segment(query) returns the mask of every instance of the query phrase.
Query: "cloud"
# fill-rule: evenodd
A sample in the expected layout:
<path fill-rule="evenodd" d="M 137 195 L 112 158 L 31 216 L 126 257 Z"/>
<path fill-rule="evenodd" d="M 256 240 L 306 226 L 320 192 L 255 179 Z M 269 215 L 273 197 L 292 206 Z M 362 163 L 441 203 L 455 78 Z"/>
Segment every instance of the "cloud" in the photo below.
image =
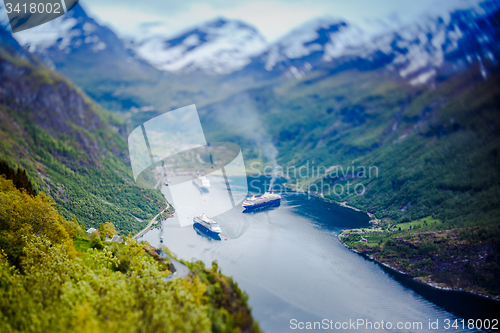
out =
<path fill-rule="evenodd" d="M 280 0 L 262 1 L 237 1 L 225 6 L 220 1 L 206 2 L 184 2 L 184 5 L 167 10 L 166 5 L 160 5 L 153 2 L 148 3 L 148 8 L 138 8 L 136 4 L 124 1 L 119 4 L 112 1 L 106 2 L 91 0 L 87 0 L 85 8 L 92 14 L 98 17 L 100 22 L 111 25 L 120 35 L 131 36 L 141 39 L 141 25 L 150 22 L 162 22 L 162 24 L 151 27 L 150 33 L 173 35 L 190 27 L 218 16 L 222 16 L 233 19 L 239 19 L 257 27 L 268 40 L 272 41 L 284 34 L 297 25 L 324 13 L 324 5 L 311 4 L 305 7 L 303 3 L 286 4 Z"/>
<path fill-rule="evenodd" d="M 147 2 L 143 2 L 127 0 L 86 0 L 84 6 L 93 14 L 99 18 L 100 22 L 110 24 L 120 35 L 131 36 L 139 39 L 144 36 L 140 25 L 150 22 L 159 22 L 163 23 L 150 28 L 147 34 L 159 34 L 171 36 L 200 23 L 220 16 L 245 21 L 257 27 L 270 43 L 300 24 L 319 16 L 328 16 L 341 17 L 363 28 L 372 29 L 373 23 L 377 18 L 395 23 L 389 17 L 397 17 L 403 22 L 408 22 L 426 11 L 437 11 L 439 7 L 467 7 L 482 0 L 463 0 L 445 1 L 437 6 L 435 0 L 406 1 L 396 0 L 375 1 L 371 0 L 317 0 L 313 1 L 305 0 L 234 0 L 230 1 L 222 0 L 202 0 L 180 1 L 151 0 Z"/>
<path fill-rule="evenodd" d="M 238 18 L 257 26 L 270 42 L 274 40 L 288 32 L 293 28 L 302 23 L 314 17 L 323 16 L 326 7 L 320 3 L 311 2 L 307 7 L 302 3 L 297 3 L 285 4 L 281 1 L 254 1 L 246 3 L 238 7 L 224 10 L 221 10 L 222 15 L 232 18 Z"/>

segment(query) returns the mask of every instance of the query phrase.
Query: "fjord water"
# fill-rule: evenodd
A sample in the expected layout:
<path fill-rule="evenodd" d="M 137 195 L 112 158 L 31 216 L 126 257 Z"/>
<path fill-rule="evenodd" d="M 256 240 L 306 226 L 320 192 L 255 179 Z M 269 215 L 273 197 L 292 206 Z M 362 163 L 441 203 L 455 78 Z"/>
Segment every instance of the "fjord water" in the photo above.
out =
<path fill-rule="evenodd" d="M 499 303 L 471 295 L 434 289 L 417 282 L 350 251 L 338 241 L 337 236 L 343 229 L 369 226 L 366 214 L 338 206 L 307 195 L 289 191 L 283 194 L 281 207 L 253 213 L 242 213 L 241 204 L 216 218 L 228 240 L 222 241 L 211 240 L 197 234 L 192 227 L 181 228 L 175 217 L 163 222 L 164 244 L 182 259 L 189 260 L 193 258 L 204 261 L 209 268 L 213 260 L 217 260 L 223 273 L 234 278 L 240 287 L 249 294 L 253 314 L 265 332 L 281 332 L 292 331 L 290 321 L 295 318 L 299 322 L 319 322 L 325 319 L 335 322 L 347 322 L 360 319 L 374 323 L 422 322 L 423 331 L 428 331 L 428 323 L 438 320 L 439 329 L 433 331 L 474 331 L 469 329 L 445 329 L 445 319 L 453 321 L 458 318 L 495 318 L 500 311 Z M 250 192 L 263 193 L 265 183 L 269 183 L 268 177 L 248 178 Z M 141 237 L 155 247 L 160 245 L 160 229 L 153 229 Z M 194 184 L 188 196 L 218 195 L 215 190 L 208 194 L 201 193 Z M 392 331 L 414 332 L 419 330 L 411 328 Z M 357 330 L 365 330 L 365 325 Z M 278 184 L 275 189 L 283 188 Z"/>

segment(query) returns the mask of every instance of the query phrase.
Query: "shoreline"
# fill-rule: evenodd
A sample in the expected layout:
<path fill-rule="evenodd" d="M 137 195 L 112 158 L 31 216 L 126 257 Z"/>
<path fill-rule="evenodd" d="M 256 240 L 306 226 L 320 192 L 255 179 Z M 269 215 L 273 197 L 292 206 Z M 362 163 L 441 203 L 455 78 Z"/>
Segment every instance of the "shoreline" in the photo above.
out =
<path fill-rule="evenodd" d="M 498 302 L 500 302 L 500 298 L 495 298 L 478 292 L 452 288 L 443 283 L 443 286 L 439 285 L 431 280 L 429 281 L 425 281 L 406 272 L 400 270 L 384 262 L 377 259 L 366 253 L 361 252 L 348 246 L 341 238 L 347 230 L 344 230 L 337 235 L 338 241 L 349 250 L 365 258 L 365 259 L 373 261 L 395 272 L 403 275 L 409 277 L 416 282 L 421 283 L 438 290 L 458 292 L 463 292 Z M 364 213 L 371 219 L 367 222 L 371 225 L 367 228 L 372 228 L 378 225 L 379 221 L 374 214 L 370 213 L 349 205 L 347 201 L 340 202 L 325 198 L 321 193 L 317 193 L 306 191 L 297 190 L 290 187 L 285 183 L 283 185 L 287 191 L 294 192 L 299 194 L 310 195 L 316 197 L 325 202 L 335 204 L 341 207 L 347 208 L 362 213 Z M 136 239 L 142 236 L 153 227 L 153 222 L 161 212 L 151 220 L 147 227 L 140 231 L 133 239 Z M 168 206 L 164 209 L 167 210 Z"/>
<path fill-rule="evenodd" d="M 293 192 L 316 197 L 325 202 L 326 202 L 338 205 L 342 207 L 350 209 L 355 211 L 357 212 L 364 213 L 371 219 L 367 222 L 372 225 L 370 226 L 378 225 L 380 219 L 377 219 L 375 215 L 352 206 L 348 206 L 347 201 L 340 202 L 325 198 L 323 194 L 321 193 L 316 193 L 308 191 L 304 191 L 299 189 L 295 189 L 289 186 L 287 186 L 287 183 L 284 183 L 283 186 L 286 189 Z"/>
<path fill-rule="evenodd" d="M 500 302 L 500 297 L 497 298 L 474 291 L 472 291 L 461 289 L 453 288 L 443 283 L 443 286 L 439 285 L 431 280 L 429 281 L 425 281 L 406 272 L 400 270 L 384 262 L 374 258 L 370 255 L 351 248 L 346 243 L 341 240 L 341 236 L 348 230 L 343 230 L 337 237 L 340 243 L 353 252 L 363 257 L 387 268 L 393 271 L 411 278 L 415 281 L 426 285 L 432 288 L 445 291 L 461 292 L 466 293 L 498 302 Z M 298 191 L 294 190 L 295 192 L 314 196 L 325 202 L 336 204 L 342 207 L 353 210 L 357 212 L 366 213 L 370 220 L 371 227 L 378 225 L 379 219 L 373 214 L 354 207 L 347 204 L 347 201 L 341 202 L 336 201 L 325 198 L 321 193 L 315 193 L 307 191 Z M 289 187 L 285 185 L 286 188 L 290 189 Z"/>
<path fill-rule="evenodd" d="M 414 281 L 425 285 L 432 288 L 445 291 L 465 293 L 484 298 L 488 299 L 493 301 L 500 302 L 500 298 L 496 298 L 473 291 L 466 290 L 458 288 L 452 288 L 448 286 L 441 286 L 433 282 L 429 282 L 423 281 L 417 277 L 393 267 L 386 263 L 375 258 L 370 255 L 351 248 L 344 242 L 340 238 L 343 233 L 342 233 L 337 236 L 340 243 L 348 249 L 353 252 L 363 257 L 368 260 L 372 261 L 402 275 L 406 276 L 410 278 Z"/>
<path fill-rule="evenodd" d="M 343 230 L 337 237 L 340 243 L 348 249 L 353 252 L 369 260 L 376 262 L 376 263 L 384 266 L 393 271 L 411 278 L 415 281 L 426 285 L 432 288 L 440 290 L 458 292 L 468 293 L 477 296 L 498 302 L 500 302 L 500 298 L 495 298 L 478 292 L 461 289 L 452 288 L 443 283 L 444 286 L 441 286 L 434 282 L 430 281 L 424 281 L 406 272 L 398 270 L 398 269 L 386 263 L 375 258 L 370 255 L 351 248 L 346 243 L 341 240 L 341 236 L 345 233 L 346 230 Z M 354 207 L 348 205 L 344 203 L 343 204 L 318 196 L 321 199 L 331 203 L 334 203 L 346 208 L 352 209 L 359 212 L 363 212 L 363 211 Z M 369 217 L 374 219 L 378 221 L 373 214 L 366 212 Z"/>

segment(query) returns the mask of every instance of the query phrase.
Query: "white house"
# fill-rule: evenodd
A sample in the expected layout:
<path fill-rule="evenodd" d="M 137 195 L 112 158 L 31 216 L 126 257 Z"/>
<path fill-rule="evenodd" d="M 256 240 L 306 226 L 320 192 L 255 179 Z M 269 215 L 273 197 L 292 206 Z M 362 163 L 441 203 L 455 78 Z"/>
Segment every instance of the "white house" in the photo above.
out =
<path fill-rule="evenodd" d="M 97 229 L 93 228 L 89 228 L 86 232 L 88 237 L 92 236 L 96 231 L 97 233 Z"/>
<path fill-rule="evenodd" d="M 111 239 L 106 239 L 107 242 L 110 242 L 123 243 L 123 239 L 119 236 L 118 235 L 114 235 Z"/>

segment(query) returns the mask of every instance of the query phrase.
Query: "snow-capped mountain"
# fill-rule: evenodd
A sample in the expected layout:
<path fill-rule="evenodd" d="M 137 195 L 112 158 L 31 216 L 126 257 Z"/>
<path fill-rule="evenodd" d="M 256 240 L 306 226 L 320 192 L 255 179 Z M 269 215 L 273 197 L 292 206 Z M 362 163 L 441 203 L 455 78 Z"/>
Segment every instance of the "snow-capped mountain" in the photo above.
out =
<path fill-rule="evenodd" d="M 225 75 L 233 73 L 237 75 L 256 75 L 262 78 L 283 75 L 297 79 L 313 69 L 324 68 L 335 70 L 351 68 L 370 69 L 383 67 L 392 70 L 412 84 L 424 84 L 439 75 L 447 75 L 474 63 L 478 63 L 483 76 L 488 76 L 488 67 L 497 63 L 496 55 L 499 51 L 498 23 L 493 15 L 500 7 L 498 1 L 471 0 L 471 7 L 466 9 L 441 8 L 403 25 L 395 18 L 384 23 L 383 28 L 363 29 L 342 19 L 326 17 L 315 19 L 298 27 L 276 42 L 269 45 L 256 28 L 237 20 L 219 18 L 206 22 L 173 37 L 157 36 L 134 42 L 121 40 L 109 28 L 100 25 L 85 13 L 79 5 L 62 17 L 14 36 L 23 46 L 57 69 L 82 66 L 82 59 L 88 59 L 90 65 L 98 67 L 97 74 L 102 74 L 114 68 L 114 76 L 135 69 L 135 74 L 144 72 L 145 66 L 155 70 L 182 74 L 197 72 L 214 75 Z M 149 75 L 157 75 L 147 69 Z M 65 73 L 78 82 L 73 75 Z"/>
<path fill-rule="evenodd" d="M 498 38 L 498 22 L 491 14 L 499 9 L 498 3 L 488 2 L 483 4 L 485 8 L 473 8 L 466 10 L 457 10 L 443 15 L 433 16 L 428 15 L 411 25 L 405 26 L 377 37 L 365 49 L 359 48 L 360 56 L 366 57 L 376 52 L 382 52 L 392 59 L 388 67 L 397 71 L 402 78 L 408 79 L 412 85 L 425 83 L 440 73 L 457 71 L 474 62 L 478 62 L 482 74 L 486 79 L 487 73 L 484 62 L 496 64 L 495 54 L 499 54 Z M 355 48 L 350 48 L 351 55 L 356 52 Z M 488 8 L 491 4 L 495 5 L 496 9 Z"/>
<path fill-rule="evenodd" d="M 93 98 L 109 109 L 116 110 L 127 110 L 133 107 L 140 108 L 146 104 L 138 97 L 133 98 L 123 92 L 123 87 L 138 85 L 157 77 L 162 76 L 162 73 L 144 61 L 135 57 L 133 51 L 126 47 L 126 43 L 121 39 L 109 28 L 96 22 L 93 18 L 88 16 L 81 5 L 77 5 L 65 15 L 47 23 L 25 31 L 13 34 L 27 52 L 35 55 L 45 63 L 60 72 L 81 87 Z"/>
<path fill-rule="evenodd" d="M 261 57 L 265 65 L 266 70 L 271 71 L 280 65 L 284 65 L 295 60 L 302 60 L 306 69 L 312 69 L 311 62 L 317 62 L 323 58 L 328 60 L 329 53 L 336 54 L 342 54 L 342 46 L 351 41 L 361 41 L 365 38 L 365 34 L 358 28 L 341 19 L 324 17 L 312 20 L 295 29 L 271 46 Z"/>
<path fill-rule="evenodd" d="M 227 74 L 240 69 L 251 62 L 251 58 L 260 54 L 267 48 L 267 43 L 261 34 L 253 27 L 241 21 L 222 18 L 217 18 L 172 38 L 167 38 L 160 36 L 153 37 L 138 43 L 133 43 L 132 47 L 138 56 L 147 61 L 159 70 L 171 72 L 191 72 L 199 70 L 208 74 Z"/>
<path fill-rule="evenodd" d="M 132 61 L 134 60 L 133 53 L 125 47 L 124 42 L 117 37 L 114 32 L 105 26 L 100 25 L 93 18 L 89 17 L 81 6 L 77 5 L 65 15 L 54 20 L 26 31 L 13 34 L 17 41 L 31 52 L 37 55 L 44 61 L 53 67 L 58 67 L 56 63 L 64 63 L 66 59 L 76 54 L 88 57 L 100 57 L 105 55 L 112 55 L 115 57 L 125 57 Z"/>
<path fill-rule="evenodd" d="M 427 14 L 416 21 L 404 26 L 390 25 L 384 30 L 376 32 L 366 31 L 341 19 L 323 18 L 313 20 L 299 27 L 269 47 L 267 51 L 254 60 L 252 68 L 259 62 L 268 72 L 283 73 L 292 78 L 299 78 L 314 68 L 359 67 L 363 69 L 385 67 L 397 71 L 399 75 L 415 85 L 425 83 L 435 77 L 440 69 L 457 70 L 475 61 L 479 61 L 483 77 L 487 75 L 484 60 L 496 64 L 494 53 L 498 54 L 498 24 L 492 14 L 498 11 L 500 5 L 494 1 L 486 1 L 472 8 Z"/>

